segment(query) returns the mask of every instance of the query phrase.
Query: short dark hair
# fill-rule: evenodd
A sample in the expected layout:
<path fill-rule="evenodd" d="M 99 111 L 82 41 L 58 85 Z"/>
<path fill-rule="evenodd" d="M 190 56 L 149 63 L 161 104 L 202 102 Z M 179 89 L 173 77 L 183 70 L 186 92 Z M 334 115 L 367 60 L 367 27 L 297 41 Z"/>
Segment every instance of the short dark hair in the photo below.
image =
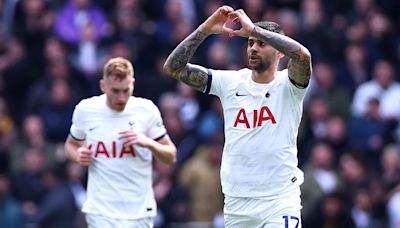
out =
<path fill-rule="evenodd" d="M 277 33 L 284 35 L 285 35 L 282 29 L 279 24 L 276 23 L 271 21 L 258 21 L 260 22 L 256 22 L 255 25 L 269 31 Z"/>

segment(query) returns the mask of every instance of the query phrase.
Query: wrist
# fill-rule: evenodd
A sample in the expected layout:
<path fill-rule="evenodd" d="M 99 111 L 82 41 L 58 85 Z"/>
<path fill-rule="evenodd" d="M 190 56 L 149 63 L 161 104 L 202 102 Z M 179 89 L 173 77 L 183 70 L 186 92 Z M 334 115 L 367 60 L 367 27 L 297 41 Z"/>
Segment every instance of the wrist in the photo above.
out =
<path fill-rule="evenodd" d="M 208 35 L 211 33 L 208 33 L 206 29 L 205 29 L 203 24 L 201 24 L 197 29 L 197 31 L 203 34 Z"/>
<path fill-rule="evenodd" d="M 254 37 L 256 34 L 256 30 L 257 26 L 255 24 L 254 26 L 250 33 L 251 34 L 249 35 Z"/>

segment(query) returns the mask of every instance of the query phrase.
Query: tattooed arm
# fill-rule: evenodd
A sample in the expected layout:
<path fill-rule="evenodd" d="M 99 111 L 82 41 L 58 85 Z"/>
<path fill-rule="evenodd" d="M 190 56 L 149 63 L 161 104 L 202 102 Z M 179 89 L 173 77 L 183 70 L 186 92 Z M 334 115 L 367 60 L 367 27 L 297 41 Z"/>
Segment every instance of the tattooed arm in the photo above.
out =
<path fill-rule="evenodd" d="M 207 69 L 201 66 L 188 63 L 195 51 L 202 42 L 208 35 L 198 30 L 196 30 L 178 45 L 168 57 L 164 65 L 164 70 L 168 75 L 187 84 L 195 89 L 199 91 L 205 91 L 207 85 L 208 77 L 207 73 Z"/>
<path fill-rule="evenodd" d="M 209 18 L 199 26 L 199 28 L 192 33 L 178 45 L 168 57 L 164 65 L 164 71 L 170 76 L 187 84 L 197 90 L 204 92 L 207 86 L 208 78 L 207 69 L 201 66 L 188 63 L 191 58 L 198 47 L 205 39 L 207 37 L 212 34 L 216 34 L 224 32 L 231 32 L 232 30 L 226 27 L 225 24 L 228 18 L 228 14 L 234 10 L 229 6 L 222 6 L 215 11 Z"/>
<path fill-rule="evenodd" d="M 236 35 L 246 37 L 252 36 L 270 45 L 276 49 L 290 58 L 288 66 L 288 71 L 289 77 L 294 84 L 301 87 L 307 87 L 311 74 L 311 55 L 307 48 L 291 38 L 281 34 L 269 31 L 255 25 L 245 13 L 243 10 L 237 10 L 229 14 L 233 21 L 238 22 L 242 25 L 241 29 L 230 32 L 230 35 Z"/>
<path fill-rule="evenodd" d="M 286 36 L 260 28 L 260 27 L 255 26 L 253 31 L 251 35 L 262 41 L 269 44 L 282 53 L 289 57 L 290 59 L 288 66 L 288 70 L 289 78 L 298 86 L 305 88 L 308 84 L 310 79 L 311 73 L 311 55 L 307 48 L 300 44 L 296 41 Z"/>

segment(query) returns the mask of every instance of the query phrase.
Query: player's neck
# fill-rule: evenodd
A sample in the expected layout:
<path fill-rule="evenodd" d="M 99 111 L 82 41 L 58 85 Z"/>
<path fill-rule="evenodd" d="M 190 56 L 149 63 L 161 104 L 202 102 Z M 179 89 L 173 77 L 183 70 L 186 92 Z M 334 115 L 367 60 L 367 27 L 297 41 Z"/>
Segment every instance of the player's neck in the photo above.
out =
<path fill-rule="evenodd" d="M 275 79 L 276 71 L 276 65 L 275 67 L 271 66 L 270 68 L 262 72 L 258 72 L 254 70 L 252 70 L 252 80 L 257 83 L 265 83 L 263 84 L 269 83 Z"/>

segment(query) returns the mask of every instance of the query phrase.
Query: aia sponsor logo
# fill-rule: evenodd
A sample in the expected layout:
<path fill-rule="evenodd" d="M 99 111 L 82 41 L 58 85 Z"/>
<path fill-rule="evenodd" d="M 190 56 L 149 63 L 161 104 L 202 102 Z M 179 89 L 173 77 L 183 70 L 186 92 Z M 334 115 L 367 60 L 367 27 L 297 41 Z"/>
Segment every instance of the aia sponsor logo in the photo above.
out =
<path fill-rule="evenodd" d="M 96 158 L 102 156 L 106 157 L 107 158 L 122 158 L 125 156 L 132 157 L 136 157 L 136 153 L 133 147 L 133 145 L 127 147 L 123 147 L 119 150 L 117 150 L 117 142 L 113 141 L 109 144 L 108 148 L 106 144 L 106 143 L 102 141 L 98 141 L 97 144 L 91 145 L 90 144 L 88 148 L 94 152 L 94 157 Z"/>
<path fill-rule="evenodd" d="M 255 128 L 260 127 L 265 123 L 269 121 L 273 124 L 277 124 L 275 118 L 270 109 L 266 106 L 262 106 L 259 110 L 253 110 L 252 114 L 248 114 L 247 116 L 246 110 L 242 108 L 239 110 L 234 123 L 233 127 L 236 127 L 241 124 L 245 126 L 247 128 Z M 251 115 L 253 116 L 253 119 L 252 124 L 249 120 L 251 117 Z"/>

